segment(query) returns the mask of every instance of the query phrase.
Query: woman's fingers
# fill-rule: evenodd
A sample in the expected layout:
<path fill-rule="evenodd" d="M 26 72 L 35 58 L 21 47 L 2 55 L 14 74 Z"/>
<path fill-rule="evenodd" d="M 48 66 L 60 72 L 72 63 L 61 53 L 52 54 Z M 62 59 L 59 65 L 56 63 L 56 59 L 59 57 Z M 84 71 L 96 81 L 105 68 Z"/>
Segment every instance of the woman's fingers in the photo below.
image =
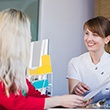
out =
<path fill-rule="evenodd" d="M 79 89 L 81 88 L 76 87 L 75 89 L 75 93 L 78 95 L 82 95 L 83 93 L 84 92 Z"/>
<path fill-rule="evenodd" d="M 84 94 L 88 89 L 89 91 L 89 87 L 83 83 L 81 82 L 80 82 L 75 86 L 74 91 L 77 95 L 81 95 Z"/>

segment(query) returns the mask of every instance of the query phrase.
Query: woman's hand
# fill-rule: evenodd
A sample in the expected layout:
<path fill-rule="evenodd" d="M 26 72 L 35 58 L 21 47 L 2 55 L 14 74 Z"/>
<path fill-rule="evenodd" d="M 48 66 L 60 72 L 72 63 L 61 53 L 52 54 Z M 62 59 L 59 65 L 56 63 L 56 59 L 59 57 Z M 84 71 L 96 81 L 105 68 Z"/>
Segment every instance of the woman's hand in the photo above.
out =
<path fill-rule="evenodd" d="M 88 102 L 84 102 L 84 98 L 82 96 L 74 95 L 70 94 L 72 95 L 65 95 L 60 97 L 62 98 L 58 101 L 60 101 L 60 105 L 67 108 L 81 107 L 84 107 L 89 104 Z"/>
<path fill-rule="evenodd" d="M 73 92 L 74 93 L 78 95 L 84 95 L 82 94 L 86 93 L 86 91 L 90 90 L 88 86 L 85 84 L 81 82 L 80 82 L 74 87 Z"/>

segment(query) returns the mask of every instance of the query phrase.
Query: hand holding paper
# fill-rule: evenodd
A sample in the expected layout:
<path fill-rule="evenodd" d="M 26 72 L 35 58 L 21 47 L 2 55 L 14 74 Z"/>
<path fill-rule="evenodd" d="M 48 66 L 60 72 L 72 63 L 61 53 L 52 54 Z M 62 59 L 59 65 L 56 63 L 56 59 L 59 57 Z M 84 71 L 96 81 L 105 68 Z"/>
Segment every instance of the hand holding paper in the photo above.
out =
<path fill-rule="evenodd" d="M 84 101 L 87 101 L 94 97 L 97 93 L 101 91 L 106 84 L 110 83 L 110 77 L 108 77 L 104 82 L 95 89 L 88 94 L 84 97 Z"/>
<path fill-rule="evenodd" d="M 79 82 L 74 88 L 73 92 L 78 95 L 82 95 L 86 93 L 86 91 L 89 91 L 90 90 L 88 86 L 82 82 Z"/>

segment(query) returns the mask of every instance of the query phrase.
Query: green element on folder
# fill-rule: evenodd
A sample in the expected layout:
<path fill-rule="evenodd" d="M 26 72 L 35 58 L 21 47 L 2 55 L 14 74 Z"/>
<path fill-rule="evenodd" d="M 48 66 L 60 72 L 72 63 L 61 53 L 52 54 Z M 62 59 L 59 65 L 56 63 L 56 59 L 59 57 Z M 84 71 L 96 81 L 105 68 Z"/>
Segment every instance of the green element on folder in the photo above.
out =
<path fill-rule="evenodd" d="M 23 96 L 27 96 L 26 92 L 23 90 L 22 89 L 22 94 Z"/>
<path fill-rule="evenodd" d="M 48 80 L 46 79 L 44 80 L 37 80 L 32 83 L 33 86 L 37 89 L 39 89 L 48 87 L 49 83 L 48 85 Z"/>

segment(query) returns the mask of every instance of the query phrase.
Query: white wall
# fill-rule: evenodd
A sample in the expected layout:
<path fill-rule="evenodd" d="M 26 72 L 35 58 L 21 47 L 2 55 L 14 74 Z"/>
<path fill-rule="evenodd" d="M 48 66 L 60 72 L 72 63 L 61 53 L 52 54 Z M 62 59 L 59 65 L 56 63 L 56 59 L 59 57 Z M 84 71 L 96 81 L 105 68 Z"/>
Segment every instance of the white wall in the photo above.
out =
<path fill-rule="evenodd" d="M 68 63 L 71 58 L 81 54 L 82 53 L 86 51 L 86 49 L 83 42 L 83 25 L 86 20 L 94 16 L 94 0 L 40 0 L 40 11 L 39 30 L 39 39 L 43 39 L 48 38 L 50 41 L 50 47 L 49 45 L 50 51 L 51 59 L 53 70 L 53 95 L 60 95 L 68 93 L 68 85 L 66 77 L 67 71 L 67 67 Z"/>

